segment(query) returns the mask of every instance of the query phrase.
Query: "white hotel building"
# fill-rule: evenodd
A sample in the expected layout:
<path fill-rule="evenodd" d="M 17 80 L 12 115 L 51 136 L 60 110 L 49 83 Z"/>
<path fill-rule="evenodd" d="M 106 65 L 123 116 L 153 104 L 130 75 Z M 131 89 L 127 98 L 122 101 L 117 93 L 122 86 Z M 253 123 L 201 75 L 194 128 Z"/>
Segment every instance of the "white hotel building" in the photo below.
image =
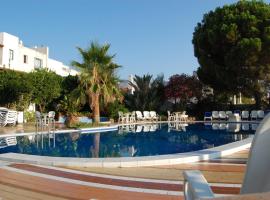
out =
<path fill-rule="evenodd" d="M 69 66 L 64 65 L 62 62 L 49 58 L 49 47 L 37 47 L 29 48 L 24 46 L 22 41 L 17 37 L 7 33 L 1 31 L 0 36 L 0 69 L 9 69 L 17 71 L 30 72 L 36 69 L 45 68 L 55 72 L 57 74 L 62 76 L 75 75 L 79 72 L 73 68 Z"/>

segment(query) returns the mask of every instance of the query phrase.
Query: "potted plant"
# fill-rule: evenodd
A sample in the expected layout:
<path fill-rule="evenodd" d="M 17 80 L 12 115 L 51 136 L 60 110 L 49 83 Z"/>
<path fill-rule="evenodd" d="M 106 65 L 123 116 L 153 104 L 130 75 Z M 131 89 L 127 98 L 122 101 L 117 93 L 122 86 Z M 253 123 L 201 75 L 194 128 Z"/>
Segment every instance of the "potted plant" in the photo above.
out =
<path fill-rule="evenodd" d="M 57 109 L 59 112 L 59 116 L 63 117 L 63 113 L 65 116 L 65 123 L 67 127 L 70 127 L 72 123 L 73 124 L 77 122 L 78 122 L 78 112 L 77 112 L 80 108 L 81 104 L 77 102 L 76 98 L 75 98 L 70 94 L 66 95 L 65 94 L 62 100 L 61 99 L 59 106 L 58 104 Z"/>

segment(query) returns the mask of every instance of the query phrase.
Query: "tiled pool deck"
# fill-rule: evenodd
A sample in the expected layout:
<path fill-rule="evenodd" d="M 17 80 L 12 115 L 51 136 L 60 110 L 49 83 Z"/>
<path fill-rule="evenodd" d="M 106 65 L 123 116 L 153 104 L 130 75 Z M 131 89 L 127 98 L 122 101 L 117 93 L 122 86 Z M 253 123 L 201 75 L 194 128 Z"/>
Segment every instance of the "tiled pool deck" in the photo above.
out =
<path fill-rule="evenodd" d="M 182 173 L 184 170 L 195 169 L 201 170 L 210 184 L 214 192 L 218 196 L 238 194 L 240 190 L 248 154 L 248 149 L 232 155 L 201 162 L 166 166 L 141 167 L 131 168 L 95 168 L 73 167 L 67 168 L 36 165 L 17 163 L 1 162 L 0 169 L 0 196 L 5 199 L 121 199 L 183 199 L 183 180 Z"/>

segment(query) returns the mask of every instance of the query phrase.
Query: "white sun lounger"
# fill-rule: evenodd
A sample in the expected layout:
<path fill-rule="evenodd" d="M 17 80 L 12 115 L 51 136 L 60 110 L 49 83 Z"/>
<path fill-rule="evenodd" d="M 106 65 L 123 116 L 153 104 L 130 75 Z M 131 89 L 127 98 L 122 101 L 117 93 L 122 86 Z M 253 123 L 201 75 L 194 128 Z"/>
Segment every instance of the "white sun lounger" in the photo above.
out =
<path fill-rule="evenodd" d="M 241 118 L 245 120 L 248 120 L 249 118 L 249 111 L 244 110 L 244 111 L 241 112 Z"/>
<path fill-rule="evenodd" d="M 149 115 L 150 113 L 150 118 L 151 120 L 155 120 L 158 121 L 158 116 L 156 112 L 157 111 L 150 111 Z"/>
<path fill-rule="evenodd" d="M 143 116 L 145 120 L 151 120 L 150 112 L 148 111 L 143 111 Z"/>
<path fill-rule="evenodd" d="M 14 126 L 15 124 L 16 126 L 17 118 L 17 111 L 9 110 L 5 111 L 7 110 L 1 110 L 0 113 L 0 120 L 1 126 L 5 126 L 9 124 Z"/>
<path fill-rule="evenodd" d="M 219 112 L 217 111 L 212 111 L 212 119 L 214 120 L 218 120 L 219 118 Z"/>
<path fill-rule="evenodd" d="M 250 114 L 251 121 L 252 120 L 256 120 L 258 116 L 258 112 L 256 110 L 252 110 Z"/>
<path fill-rule="evenodd" d="M 142 111 L 134 111 L 136 112 L 136 116 L 137 120 L 142 121 L 144 120 L 144 118 L 141 112 Z"/>
<path fill-rule="evenodd" d="M 5 125 L 6 120 L 6 116 L 8 112 L 8 109 L 4 107 L 0 107 L 0 126 L 5 126 L 6 124 Z"/>
<path fill-rule="evenodd" d="M 225 112 L 226 111 L 219 111 L 219 119 L 224 120 L 226 120 L 227 116 Z"/>
<path fill-rule="evenodd" d="M 257 116 L 259 119 L 263 119 L 265 115 L 264 111 L 262 110 L 258 110 L 257 112 Z"/>

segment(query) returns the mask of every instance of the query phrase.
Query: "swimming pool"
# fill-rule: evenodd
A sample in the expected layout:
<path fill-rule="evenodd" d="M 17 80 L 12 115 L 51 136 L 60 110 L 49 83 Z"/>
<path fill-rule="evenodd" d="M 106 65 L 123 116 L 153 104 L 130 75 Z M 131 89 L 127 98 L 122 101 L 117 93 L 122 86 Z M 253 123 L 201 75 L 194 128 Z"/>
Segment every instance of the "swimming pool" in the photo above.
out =
<path fill-rule="evenodd" d="M 197 123 L 191 124 L 173 123 L 167 124 L 152 124 L 125 126 L 120 126 L 118 131 L 113 131 L 97 133 L 82 133 L 78 132 L 74 133 L 42 134 L 22 136 L 2 138 L 0 140 L 0 153 L 6 153 L 10 152 L 44 156 L 63 157 L 101 158 L 108 157 L 134 157 L 160 155 L 180 153 L 206 149 L 241 140 L 253 135 L 258 124 L 238 123 Z"/>

